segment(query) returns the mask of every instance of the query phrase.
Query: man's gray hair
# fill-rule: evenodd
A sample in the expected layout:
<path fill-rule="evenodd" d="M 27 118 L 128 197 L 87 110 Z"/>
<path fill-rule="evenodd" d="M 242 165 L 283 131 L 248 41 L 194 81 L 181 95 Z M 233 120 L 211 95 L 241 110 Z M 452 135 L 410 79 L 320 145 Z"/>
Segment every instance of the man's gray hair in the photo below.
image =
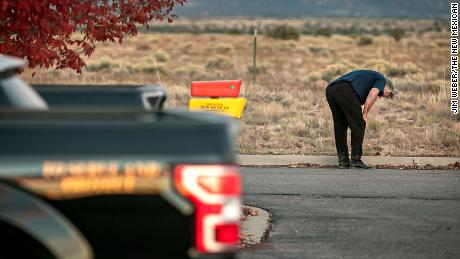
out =
<path fill-rule="evenodd" d="M 396 94 L 397 91 L 396 90 L 392 81 L 388 79 L 386 79 L 386 84 L 391 91 L 391 92 L 389 96 L 392 100 Z"/>

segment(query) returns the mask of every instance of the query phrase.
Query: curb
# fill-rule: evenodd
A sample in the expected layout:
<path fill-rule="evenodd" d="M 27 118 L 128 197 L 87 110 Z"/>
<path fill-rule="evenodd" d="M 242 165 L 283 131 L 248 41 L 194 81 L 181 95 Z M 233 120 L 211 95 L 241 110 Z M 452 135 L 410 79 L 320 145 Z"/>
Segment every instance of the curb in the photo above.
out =
<path fill-rule="evenodd" d="M 319 156 L 297 155 L 237 155 L 238 163 L 242 166 L 286 166 L 300 164 L 314 164 L 326 166 L 333 166 L 337 165 L 337 156 Z M 403 165 L 408 166 L 419 165 L 446 166 L 460 162 L 460 157 L 402 157 L 380 156 L 363 156 L 362 160 L 366 163 L 372 165 L 380 165 L 399 166 Z"/>
<path fill-rule="evenodd" d="M 266 239 L 270 226 L 271 214 L 267 211 L 263 209 L 256 207 L 245 205 L 243 207 L 251 208 L 253 210 L 257 211 L 257 215 L 251 216 L 246 216 L 245 220 L 241 221 L 240 228 L 240 234 L 244 240 L 242 246 L 245 247 L 257 244 L 262 242 Z"/>

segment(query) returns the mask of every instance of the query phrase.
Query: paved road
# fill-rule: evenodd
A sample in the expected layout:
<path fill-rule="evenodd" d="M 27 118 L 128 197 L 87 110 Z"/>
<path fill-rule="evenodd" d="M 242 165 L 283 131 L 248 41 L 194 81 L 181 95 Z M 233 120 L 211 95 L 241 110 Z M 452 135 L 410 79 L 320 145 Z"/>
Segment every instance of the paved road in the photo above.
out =
<path fill-rule="evenodd" d="M 238 258 L 411 258 L 460 258 L 460 171 L 444 171 L 348 170 L 318 169 L 272 169 L 242 168 L 244 192 L 243 203 L 269 209 L 273 214 L 273 227 L 267 242 L 255 249 L 243 252 Z"/>

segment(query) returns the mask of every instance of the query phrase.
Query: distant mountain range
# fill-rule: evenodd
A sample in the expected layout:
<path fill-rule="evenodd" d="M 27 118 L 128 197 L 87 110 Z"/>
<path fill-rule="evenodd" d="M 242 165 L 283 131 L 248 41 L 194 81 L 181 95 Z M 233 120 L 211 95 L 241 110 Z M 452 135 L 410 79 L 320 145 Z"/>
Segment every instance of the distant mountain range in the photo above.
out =
<path fill-rule="evenodd" d="M 176 9 L 176 13 L 182 16 L 193 18 L 206 17 L 217 17 L 222 16 L 229 17 L 234 16 L 286 18 L 293 17 L 351 17 L 376 18 L 449 18 L 451 0 L 189 0 L 185 7 Z"/>

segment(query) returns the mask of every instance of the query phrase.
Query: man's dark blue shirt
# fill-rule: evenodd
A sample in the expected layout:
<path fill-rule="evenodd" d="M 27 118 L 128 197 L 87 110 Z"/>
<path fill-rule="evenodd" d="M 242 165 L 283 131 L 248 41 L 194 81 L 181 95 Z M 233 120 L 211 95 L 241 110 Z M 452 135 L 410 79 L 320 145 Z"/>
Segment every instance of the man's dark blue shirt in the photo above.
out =
<path fill-rule="evenodd" d="M 386 86 L 386 78 L 381 74 L 375 71 L 369 70 L 356 70 L 342 76 L 331 83 L 332 84 L 340 82 L 349 82 L 350 84 L 358 95 L 361 104 L 364 104 L 369 93 L 372 88 L 378 88 L 380 91 L 379 96 L 383 95 L 385 84 Z"/>

